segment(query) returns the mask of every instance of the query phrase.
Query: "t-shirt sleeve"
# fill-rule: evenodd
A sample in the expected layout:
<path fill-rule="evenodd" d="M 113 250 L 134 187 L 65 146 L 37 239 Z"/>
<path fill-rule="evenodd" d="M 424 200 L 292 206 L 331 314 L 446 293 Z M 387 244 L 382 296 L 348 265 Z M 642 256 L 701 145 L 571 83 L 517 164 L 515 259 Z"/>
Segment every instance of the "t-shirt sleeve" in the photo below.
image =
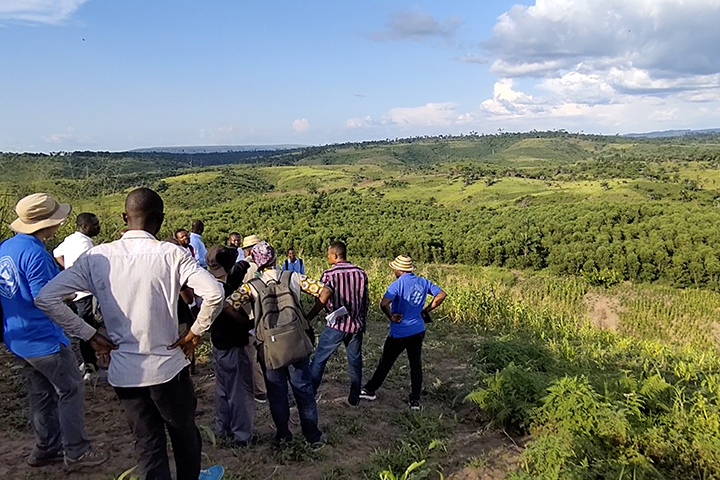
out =
<path fill-rule="evenodd" d="M 399 287 L 397 281 L 394 281 L 394 282 L 390 284 L 385 293 L 382 297 L 392 300 L 398 295 L 398 291 Z"/>
<path fill-rule="evenodd" d="M 300 285 L 301 291 L 312 296 L 317 297 L 319 296 L 320 292 L 325 285 L 324 283 L 313 279 L 311 279 L 306 276 L 301 274 L 296 274 L 299 275 Z"/>
<path fill-rule="evenodd" d="M 35 298 L 44 286 L 60 272 L 54 261 L 45 251 L 41 254 L 33 255 L 33 257 L 28 259 L 28 263 L 26 269 L 26 274 L 30 290 L 33 298 Z"/>
<path fill-rule="evenodd" d="M 433 296 L 434 296 L 438 295 L 441 291 L 442 289 L 441 288 L 430 281 L 426 279 L 426 288 L 429 294 Z"/>
<path fill-rule="evenodd" d="M 249 284 L 246 283 L 242 285 L 230 295 L 228 297 L 225 301 L 229 304 L 236 310 L 238 310 L 251 301 L 251 292 Z"/>

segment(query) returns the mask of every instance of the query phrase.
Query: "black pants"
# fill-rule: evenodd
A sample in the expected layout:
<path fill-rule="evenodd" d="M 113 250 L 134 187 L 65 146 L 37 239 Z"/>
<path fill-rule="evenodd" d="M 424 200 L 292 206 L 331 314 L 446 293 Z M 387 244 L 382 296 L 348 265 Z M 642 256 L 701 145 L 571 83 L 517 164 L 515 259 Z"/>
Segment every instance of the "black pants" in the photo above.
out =
<path fill-rule="evenodd" d="M 406 349 L 410 366 L 411 378 L 411 389 L 410 400 L 420 400 L 422 389 L 422 382 L 423 378 L 421 354 L 423 341 L 425 334 L 424 331 L 408 337 L 399 338 L 387 337 L 385 341 L 381 358 L 379 363 L 370 381 L 366 384 L 365 389 L 371 392 L 375 392 L 380 388 L 398 357 Z"/>
<path fill-rule="evenodd" d="M 95 328 L 97 328 L 97 322 L 93 313 L 92 296 L 89 295 L 72 302 L 72 307 L 76 314 L 82 318 L 86 323 Z M 93 366 L 97 372 L 97 359 L 95 351 L 89 343 L 81 339 L 79 342 L 80 351 L 83 362 L 87 365 L 93 365 Z"/>
<path fill-rule="evenodd" d="M 201 463 L 201 437 L 195 423 L 196 400 L 188 366 L 170 381 L 155 386 L 129 388 L 115 387 L 116 392 L 121 401 L 134 436 L 140 469 L 146 480 L 172 480 L 166 448 L 166 427 L 169 434 L 174 454 L 178 480 L 198 480 Z"/>

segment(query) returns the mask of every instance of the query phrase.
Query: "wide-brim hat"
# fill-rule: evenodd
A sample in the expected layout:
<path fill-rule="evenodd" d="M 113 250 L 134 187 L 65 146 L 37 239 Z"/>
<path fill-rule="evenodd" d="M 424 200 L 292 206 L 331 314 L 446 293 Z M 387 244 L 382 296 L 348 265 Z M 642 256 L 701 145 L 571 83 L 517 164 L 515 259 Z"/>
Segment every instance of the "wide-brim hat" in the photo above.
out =
<path fill-rule="evenodd" d="M 52 197 L 45 193 L 37 193 L 25 197 L 19 201 L 15 207 L 18 218 L 10 224 L 10 228 L 17 233 L 28 234 L 32 234 L 42 229 L 59 225 L 65 221 L 72 209 L 69 204 L 60 204 Z"/>
<path fill-rule="evenodd" d="M 261 242 L 263 240 L 258 236 L 253 234 L 245 237 L 243 239 L 241 247 L 243 249 L 252 247 L 257 244 Z"/>
<path fill-rule="evenodd" d="M 409 256 L 403 255 L 398 255 L 393 261 L 389 262 L 389 266 L 394 270 L 407 272 L 411 272 L 415 270 L 415 266 L 413 264 L 412 260 Z"/>
<path fill-rule="evenodd" d="M 223 278 L 236 262 L 238 254 L 238 250 L 233 247 L 217 246 L 213 246 L 208 251 L 205 257 L 208 271 L 217 278 Z"/>

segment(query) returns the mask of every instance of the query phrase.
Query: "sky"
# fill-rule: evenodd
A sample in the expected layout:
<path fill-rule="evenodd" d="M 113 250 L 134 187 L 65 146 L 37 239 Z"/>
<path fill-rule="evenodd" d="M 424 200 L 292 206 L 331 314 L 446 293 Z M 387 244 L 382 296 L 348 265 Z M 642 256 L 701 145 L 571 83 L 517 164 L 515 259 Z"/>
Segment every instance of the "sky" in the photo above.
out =
<path fill-rule="evenodd" d="M 514 1 L 464 0 L 409 3 L 397 0 L 274 2 L 171 0 L 0 0 L 0 152 L 119 151 L 145 147 L 174 146 L 297 144 L 312 145 L 429 135 L 565 129 L 574 132 L 613 134 L 684 128 L 720 128 L 720 0 L 556 0 Z"/>

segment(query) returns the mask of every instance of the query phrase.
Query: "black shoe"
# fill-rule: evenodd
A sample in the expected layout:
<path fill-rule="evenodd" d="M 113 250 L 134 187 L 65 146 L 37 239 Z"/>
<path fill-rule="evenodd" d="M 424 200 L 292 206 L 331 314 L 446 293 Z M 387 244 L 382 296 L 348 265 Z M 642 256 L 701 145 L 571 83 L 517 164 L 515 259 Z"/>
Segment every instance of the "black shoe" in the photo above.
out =
<path fill-rule="evenodd" d="M 364 388 L 362 388 L 359 396 L 360 398 L 365 400 L 372 401 L 376 400 L 377 396 L 376 396 L 375 392 L 372 392 Z"/>
<path fill-rule="evenodd" d="M 421 405 L 419 400 L 410 400 L 409 402 L 409 406 L 411 411 L 420 411 L 421 409 Z"/>

